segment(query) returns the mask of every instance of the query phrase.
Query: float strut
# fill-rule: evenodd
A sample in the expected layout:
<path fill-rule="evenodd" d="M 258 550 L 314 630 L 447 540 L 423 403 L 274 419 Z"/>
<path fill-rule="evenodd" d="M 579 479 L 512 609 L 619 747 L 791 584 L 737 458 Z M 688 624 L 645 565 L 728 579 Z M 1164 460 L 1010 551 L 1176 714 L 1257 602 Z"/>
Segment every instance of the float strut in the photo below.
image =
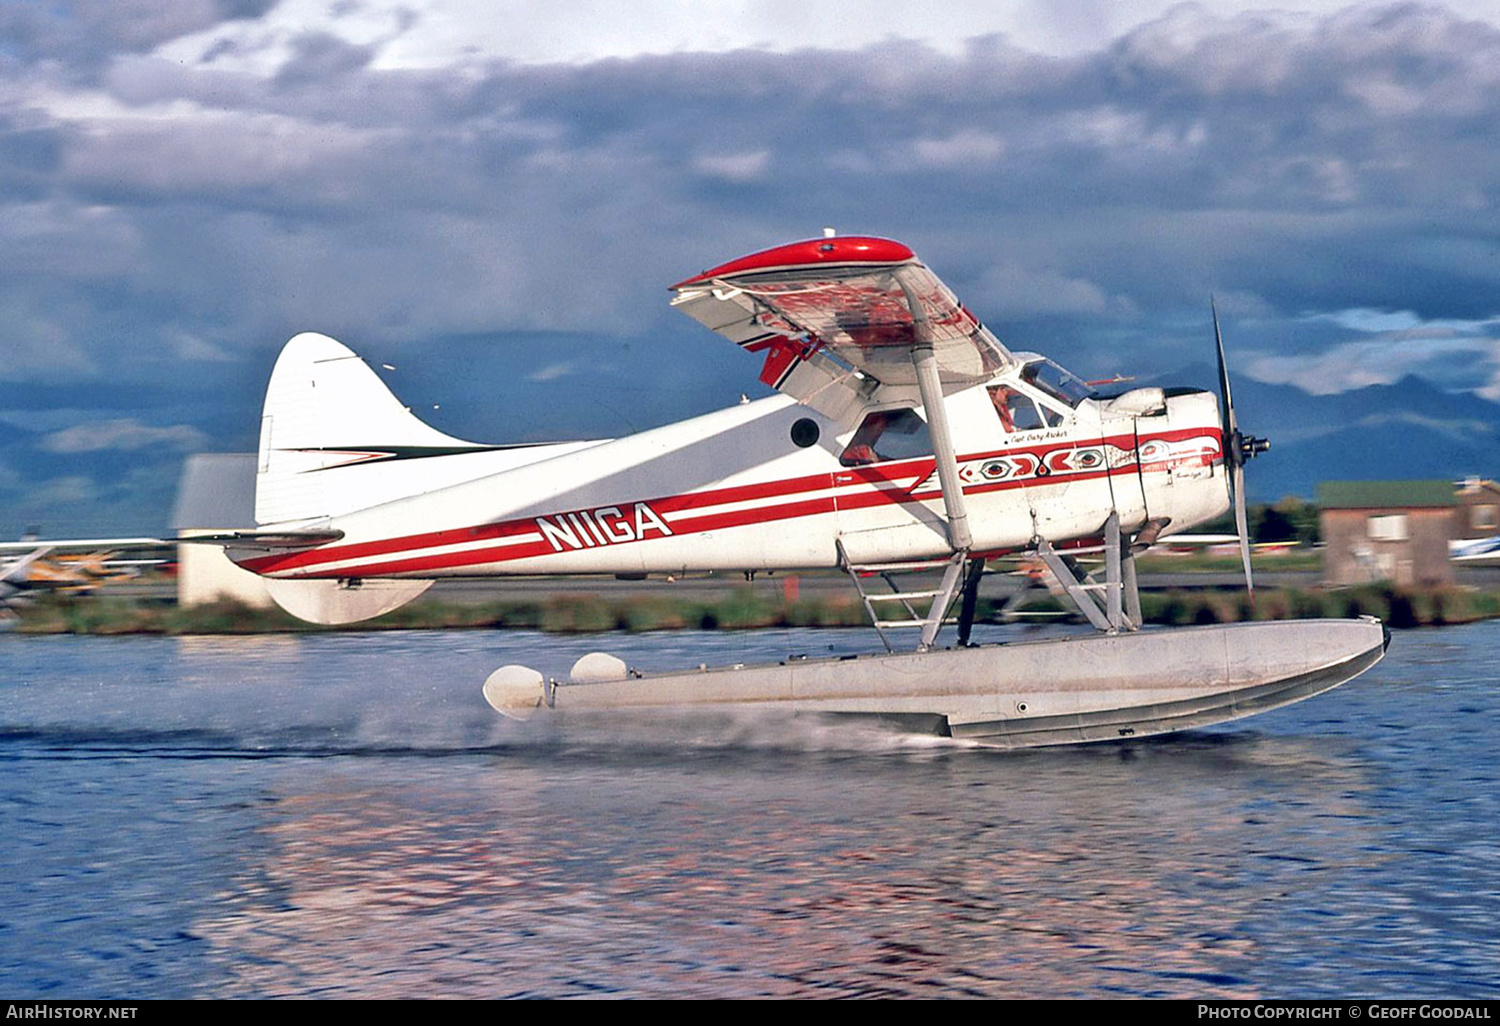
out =
<path fill-rule="evenodd" d="M 1102 632 L 1115 633 L 1140 629 L 1141 617 L 1137 579 L 1133 558 L 1128 552 L 1123 540 L 1117 512 L 1111 512 L 1104 525 L 1105 582 L 1101 584 L 1080 579 L 1044 538 L 1037 541 L 1037 551 L 1053 577 L 1093 626 Z M 1100 590 L 1104 592 L 1102 602 L 1097 594 Z"/>
<path fill-rule="evenodd" d="M 968 647 L 977 605 L 978 592 L 985 566 L 985 558 L 973 558 L 968 564 L 964 580 L 958 624 L 958 647 Z"/>

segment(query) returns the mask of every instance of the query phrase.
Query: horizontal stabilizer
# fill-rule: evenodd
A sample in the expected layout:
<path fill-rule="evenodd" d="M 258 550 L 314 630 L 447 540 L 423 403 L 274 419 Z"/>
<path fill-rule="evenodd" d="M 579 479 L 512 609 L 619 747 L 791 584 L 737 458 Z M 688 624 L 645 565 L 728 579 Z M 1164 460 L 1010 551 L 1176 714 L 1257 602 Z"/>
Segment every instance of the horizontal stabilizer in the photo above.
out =
<path fill-rule="evenodd" d="M 194 544 L 214 544 L 227 547 L 271 551 L 299 550 L 337 541 L 344 537 L 344 531 L 335 529 L 320 529 L 316 530 L 270 530 L 266 531 L 242 530 L 189 535 L 179 538 L 178 542 Z"/>

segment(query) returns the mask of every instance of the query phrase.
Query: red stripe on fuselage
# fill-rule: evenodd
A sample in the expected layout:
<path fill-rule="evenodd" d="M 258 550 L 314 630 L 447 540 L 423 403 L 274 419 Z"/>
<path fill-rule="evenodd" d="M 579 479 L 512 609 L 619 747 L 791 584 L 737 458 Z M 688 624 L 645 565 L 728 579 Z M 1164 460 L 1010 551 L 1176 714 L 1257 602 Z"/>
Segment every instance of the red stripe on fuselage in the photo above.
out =
<path fill-rule="evenodd" d="M 263 556 L 243 561 L 240 565 L 257 573 L 268 574 L 320 564 L 514 536 L 538 530 L 535 516 L 497 523 L 382 539 L 366 542 L 327 546 L 295 553 Z M 829 487 L 829 474 L 823 473 L 644 500 L 658 513 L 669 514 L 692 508 L 775 497 Z M 867 475 L 864 479 L 882 481 L 916 476 L 911 472 L 899 474 L 887 471 L 882 475 Z M 553 517 L 567 513 L 550 511 L 537 516 Z M 634 505 L 633 500 L 615 505 Z M 905 467 L 916 461 L 904 461 Z"/>
<path fill-rule="evenodd" d="M 766 482 L 720 488 L 644 500 L 658 514 L 683 513 L 698 508 L 867 484 L 877 490 L 806 498 L 798 501 L 698 516 L 680 516 L 670 523 L 674 534 L 688 534 L 882 505 L 927 501 L 941 497 L 941 490 L 912 491 L 933 474 L 935 459 L 927 456 Z M 536 516 L 496 523 L 252 558 L 239 565 L 262 575 L 286 574 L 297 577 L 370 577 L 481 565 L 562 553 L 541 538 L 532 543 L 481 547 L 454 552 L 404 558 L 319 572 L 316 567 L 377 556 L 410 553 L 424 549 L 512 537 L 539 531 Z M 963 494 L 982 494 L 1032 486 L 1058 485 L 1138 472 L 1139 465 L 1134 461 L 1118 467 L 1011 479 L 967 485 Z M 1050 442 L 961 457 L 963 463 L 1021 454 L 1038 456 L 1055 451 L 1109 445 L 1138 455 L 1135 435 L 1119 435 L 1095 439 L 1055 439 Z M 1216 430 L 1207 427 L 1180 429 L 1140 438 L 1140 444 L 1153 440 L 1175 441 L 1198 436 L 1214 437 Z M 555 518 L 579 510 L 538 514 Z M 634 505 L 630 500 L 616 506 Z"/>

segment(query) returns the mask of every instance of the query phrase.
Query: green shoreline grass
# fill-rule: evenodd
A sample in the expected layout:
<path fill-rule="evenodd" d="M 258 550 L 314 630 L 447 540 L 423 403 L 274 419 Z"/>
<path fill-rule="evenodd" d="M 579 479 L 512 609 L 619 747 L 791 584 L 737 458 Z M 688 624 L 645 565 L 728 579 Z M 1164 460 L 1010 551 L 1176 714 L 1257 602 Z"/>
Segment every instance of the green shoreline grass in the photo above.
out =
<path fill-rule="evenodd" d="M 697 601 L 675 597 L 557 595 L 536 600 L 459 603 L 423 599 L 373 620 L 334 628 L 307 624 L 276 608 L 260 609 L 229 601 L 194 607 L 108 596 L 48 597 L 22 610 L 16 632 L 34 634 L 114 634 L 221 635 L 346 630 L 442 629 L 531 629 L 557 633 L 634 632 L 669 629 L 741 629 L 806 626 L 847 627 L 868 625 L 863 608 L 857 597 L 811 598 L 791 603 L 744 588 L 718 599 Z M 1260 589 L 1253 605 L 1242 589 L 1177 589 L 1142 592 L 1142 613 L 1149 624 L 1180 625 L 1371 615 L 1396 628 L 1458 624 L 1500 616 L 1500 592 L 1466 589 L 1406 590 L 1381 583 L 1335 590 Z M 1043 596 L 1023 607 L 1030 612 L 1054 613 L 1063 609 L 1055 600 Z M 996 603 L 981 598 L 975 622 L 998 622 Z"/>

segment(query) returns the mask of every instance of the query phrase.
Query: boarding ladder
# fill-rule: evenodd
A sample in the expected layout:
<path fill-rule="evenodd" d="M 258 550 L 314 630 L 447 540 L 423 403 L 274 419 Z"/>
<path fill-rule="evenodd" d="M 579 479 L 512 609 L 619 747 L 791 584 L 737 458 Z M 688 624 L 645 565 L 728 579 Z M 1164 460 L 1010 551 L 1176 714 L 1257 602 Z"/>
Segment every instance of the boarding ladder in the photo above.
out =
<path fill-rule="evenodd" d="M 895 651 L 887 631 L 918 627 L 922 632 L 919 650 L 929 649 L 944 624 L 959 622 L 959 618 L 947 616 L 956 597 L 970 579 L 976 583 L 983 564 L 969 561 L 966 553 L 956 553 L 947 559 L 891 563 L 856 564 L 850 561 L 841 541 L 837 543 L 840 565 L 849 575 L 862 601 L 868 616 L 888 651 Z M 937 588 L 905 588 L 896 580 L 896 576 L 930 572 L 943 569 L 943 576 Z M 890 589 L 889 593 L 880 591 L 875 580 L 883 581 Z M 891 604 L 899 604 L 899 609 L 891 610 Z"/>

